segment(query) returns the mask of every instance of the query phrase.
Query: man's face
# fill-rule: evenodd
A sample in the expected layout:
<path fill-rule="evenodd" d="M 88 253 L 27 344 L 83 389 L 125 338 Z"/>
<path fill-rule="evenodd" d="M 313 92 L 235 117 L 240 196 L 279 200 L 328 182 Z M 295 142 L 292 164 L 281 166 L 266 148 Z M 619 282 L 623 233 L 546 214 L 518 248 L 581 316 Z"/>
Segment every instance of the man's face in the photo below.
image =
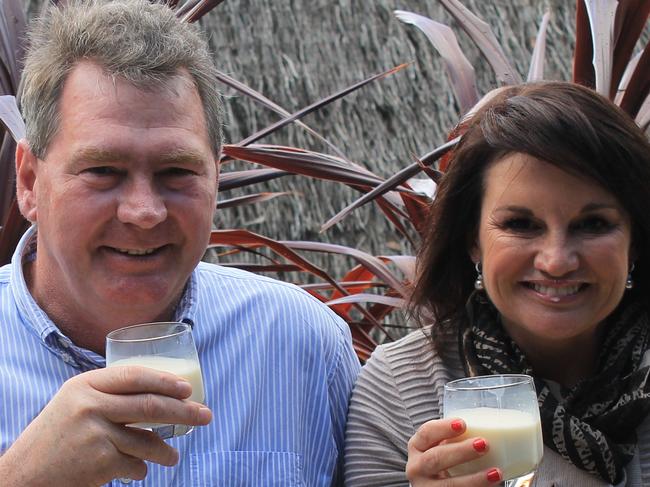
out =
<path fill-rule="evenodd" d="M 92 326 L 102 333 L 126 324 L 170 318 L 169 314 L 181 294 L 188 277 L 204 253 L 209 237 L 216 197 L 217 165 L 207 132 L 201 101 L 188 75 L 182 73 L 163 87 L 144 92 L 121 79 L 110 79 L 94 63 L 81 63 L 69 74 L 60 101 L 60 125 L 48 148 L 44 160 L 33 158 L 33 184 L 19 174 L 19 200 L 23 191 L 21 210 L 29 219 L 38 223 L 38 249 L 36 262 L 31 273 L 31 290 L 37 300 L 53 318 L 74 327 L 75 321 Z M 19 149 L 18 173 L 22 169 Z"/>

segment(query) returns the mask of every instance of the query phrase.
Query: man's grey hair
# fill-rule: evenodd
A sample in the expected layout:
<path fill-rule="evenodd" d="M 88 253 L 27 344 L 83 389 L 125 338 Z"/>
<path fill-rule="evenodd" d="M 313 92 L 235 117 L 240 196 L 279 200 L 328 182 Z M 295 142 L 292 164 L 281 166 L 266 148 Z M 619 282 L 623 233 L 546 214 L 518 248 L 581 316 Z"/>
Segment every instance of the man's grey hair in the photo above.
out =
<path fill-rule="evenodd" d="M 99 64 L 108 76 L 121 78 L 141 89 L 157 89 L 165 86 L 166 82 L 186 71 L 193 81 L 202 102 L 209 136 L 215 155 L 220 153 L 222 116 L 220 95 L 216 89 L 216 69 L 205 39 L 196 26 L 180 21 L 169 7 L 144 0 L 70 0 L 59 6 L 50 6 L 39 19 L 35 20 L 30 29 L 28 50 L 23 73 L 21 96 L 22 113 L 26 123 L 27 139 L 33 153 L 40 158 L 44 157 L 48 147 L 59 126 L 59 102 L 66 78 L 79 62 L 89 61 Z"/>

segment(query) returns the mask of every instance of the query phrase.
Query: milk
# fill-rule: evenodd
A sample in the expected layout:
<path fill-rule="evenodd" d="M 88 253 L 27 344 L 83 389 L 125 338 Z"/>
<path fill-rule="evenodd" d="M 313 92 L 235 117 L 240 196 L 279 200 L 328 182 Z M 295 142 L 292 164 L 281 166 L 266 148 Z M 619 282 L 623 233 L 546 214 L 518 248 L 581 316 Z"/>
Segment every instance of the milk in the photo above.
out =
<path fill-rule="evenodd" d="M 198 361 L 189 359 L 168 357 L 164 356 L 136 356 L 117 360 L 108 365 L 109 367 L 120 366 L 131 366 L 136 365 L 171 373 L 176 375 L 188 381 L 192 387 L 192 393 L 189 399 L 196 402 L 203 403 L 205 398 L 201 370 Z"/>
<path fill-rule="evenodd" d="M 543 445 L 539 415 L 510 409 L 482 408 L 463 409 L 447 412 L 445 416 L 462 418 L 466 424 L 466 432 L 452 441 L 457 441 L 468 438 L 479 437 L 484 438 L 488 443 L 488 452 L 476 460 L 458 465 L 448 470 L 451 476 L 465 475 L 495 467 L 501 468 L 504 480 L 513 479 L 524 475 L 536 469 L 542 459 Z"/>

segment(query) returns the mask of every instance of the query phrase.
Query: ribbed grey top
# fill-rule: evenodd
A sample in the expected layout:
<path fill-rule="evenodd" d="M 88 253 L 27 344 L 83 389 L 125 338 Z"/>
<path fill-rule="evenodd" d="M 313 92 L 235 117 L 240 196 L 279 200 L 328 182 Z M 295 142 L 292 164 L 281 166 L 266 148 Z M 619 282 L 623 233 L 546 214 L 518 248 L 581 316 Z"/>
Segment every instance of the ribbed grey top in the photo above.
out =
<path fill-rule="evenodd" d="M 444 383 L 464 375 L 456 342 L 450 339 L 443 348 L 443 357 L 435 352 L 424 331 L 418 330 L 396 342 L 378 347 L 362 370 L 353 392 L 348 417 L 345 451 L 345 486 L 352 487 L 408 486 L 404 471 L 407 459 L 407 443 L 416 430 L 426 421 L 441 417 Z M 573 466 L 551 450 L 545 447 L 543 460 L 536 475 L 534 487 L 605 487 L 610 485 Z M 615 487 L 639 487 L 650 485 L 650 421 L 646 420 L 639 429 L 639 452 L 627 467 L 626 480 Z"/>

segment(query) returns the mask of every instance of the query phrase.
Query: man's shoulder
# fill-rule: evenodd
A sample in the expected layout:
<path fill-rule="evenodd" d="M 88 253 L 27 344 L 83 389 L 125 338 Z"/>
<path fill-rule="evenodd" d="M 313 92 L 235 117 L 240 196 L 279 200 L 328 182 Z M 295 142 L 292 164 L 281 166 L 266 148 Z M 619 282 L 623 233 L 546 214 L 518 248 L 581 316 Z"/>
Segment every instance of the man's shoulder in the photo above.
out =
<path fill-rule="evenodd" d="M 327 306 L 310 294 L 296 285 L 235 268 L 222 266 L 201 261 L 197 267 L 198 278 L 201 292 L 212 294 L 218 294 L 223 304 L 223 297 L 230 298 L 234 302 L 247 306 L 263 306 L 270 312 L 291 315 L 297 319 L 304 319 L 308 316 L 319 316 L 321 321 L 331 323 L 340 330 L 347 329 L 347 325 Z"/>

